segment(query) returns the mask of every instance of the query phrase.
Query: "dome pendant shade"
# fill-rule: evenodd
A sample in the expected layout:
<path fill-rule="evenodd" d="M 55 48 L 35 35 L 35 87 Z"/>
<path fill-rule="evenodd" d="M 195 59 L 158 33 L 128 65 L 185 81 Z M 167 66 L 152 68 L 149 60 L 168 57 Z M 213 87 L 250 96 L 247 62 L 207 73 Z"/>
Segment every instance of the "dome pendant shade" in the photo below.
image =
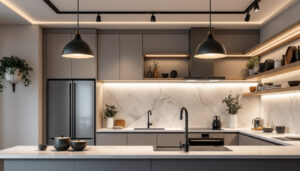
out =
<path fill-rule="evenodd" d="M 225 47 L 220 43 L 214 39 L 212 34 L 209 34 L 207 40 L 204 41 L 197 46 L 194 57 L 196 58 L 205 59 L 214 59 L 227 57 L 226 56 L 227 53 Z"/>
<path fill-rule="evenodd" d="M 82 39 L 79 33 L 77 33 L 74 39 L 67 44 L 64 48 L 62 53 L 62 57 L 69 58 L 81 59 L 92 58 L 94 57 L 93 51 L 92 50 L 87 43 L 83 40 Z"/>

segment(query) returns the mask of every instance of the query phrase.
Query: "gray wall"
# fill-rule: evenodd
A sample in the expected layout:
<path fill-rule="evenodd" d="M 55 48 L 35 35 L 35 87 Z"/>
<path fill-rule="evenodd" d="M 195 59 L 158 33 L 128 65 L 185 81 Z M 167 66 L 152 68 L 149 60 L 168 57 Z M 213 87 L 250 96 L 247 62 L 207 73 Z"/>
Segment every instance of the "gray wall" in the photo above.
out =
<path fill-rule="evenodd" d="M 0 30 L 0 57 L 15 55 L 26 60 L 34 70 L 31 75 L 32 84 L 28 87 L 25 88 L 22 83 L 16 86 L 16 92 L 13 94 L 10 84 L 5 83 L 6 88 L 4 90 L 0 95 L 0 149 L 6 148 L 18 145 L 31 145 L 38 144 L 41 131 L 40 127 L 41 125 L 41 99 L 42 71 L 41 38 L 41 30 L 38 26 L 28 25 L 1 25 Z"/>
<path fill-rule="evenodd" d="M 260 31 L 260 40 L 261 42 L 269 38 L 273 35 L 279 32 L 288 26 L 300 20 L 300 1 L 297 2 L 289 8 L 284 11 L 264 25 L 263 26 Z"/>

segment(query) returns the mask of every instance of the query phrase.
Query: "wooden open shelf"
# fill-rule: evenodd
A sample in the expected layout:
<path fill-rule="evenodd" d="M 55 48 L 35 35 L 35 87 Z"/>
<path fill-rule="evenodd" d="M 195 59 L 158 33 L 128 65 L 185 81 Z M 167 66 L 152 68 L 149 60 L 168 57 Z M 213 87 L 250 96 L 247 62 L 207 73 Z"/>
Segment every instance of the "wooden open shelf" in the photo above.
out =
<path fill-rule="evenodd" d="M 243 96 L 259 96 L 263 95 L 278 94 L 290 93 L 295 92 L 300 92 L 300 87 L 298 86 L 294 87 L 282 88 L 271 89 L 257 92 L 250 93 L 252 92 L 247 93 L 243 93 Z"/>
<path fill-rule="evenodd" d="M 164 80 L 184 80 L 184 78 L 144 78 L 144 80 L 157 80 L 155 81 Z"/>
<path fill-rule="evenodd" d="M 288 65 L 283 66 L 272 70 L 266 71 L 262 73 L 257 74 L 246 78 L 246 80 L 256 81 L 260 81 L 267 78 L 279 76 L 285 74 L 287 74 L 294 71 L 300 71 L 300 61 L 298 61 L 293 63 L 292 63 Z"/>

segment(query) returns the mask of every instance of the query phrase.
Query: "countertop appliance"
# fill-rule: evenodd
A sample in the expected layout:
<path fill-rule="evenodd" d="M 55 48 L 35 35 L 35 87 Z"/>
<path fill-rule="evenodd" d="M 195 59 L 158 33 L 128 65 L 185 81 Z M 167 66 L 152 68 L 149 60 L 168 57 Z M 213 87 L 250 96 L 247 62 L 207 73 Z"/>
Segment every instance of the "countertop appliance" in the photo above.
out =
<path fill-rule="evenodd" d="M 53 146 L 54 138 L 63 136 L 72 138 L 70 140 L 86 140 L 90 146 L 95 144 L 95 79 L 49 79 L 47 82 L 47 144 Z"/>
<path fill-rule="evenodd" d="M 264 120 L 259 117 L 256 117 L 256 118 L 252 120 L 253 127 L 256 128 L 262 127 L 264 123 Z"/>

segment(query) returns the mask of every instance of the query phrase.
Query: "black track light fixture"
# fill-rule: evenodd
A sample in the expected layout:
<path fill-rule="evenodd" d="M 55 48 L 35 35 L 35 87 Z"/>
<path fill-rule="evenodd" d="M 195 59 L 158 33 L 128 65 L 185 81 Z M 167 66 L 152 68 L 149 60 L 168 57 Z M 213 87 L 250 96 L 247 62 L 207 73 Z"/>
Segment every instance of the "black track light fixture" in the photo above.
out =
<path fill-rule="evenodd" d="M 254 4 L 254 11 L 256 12 L 260 11 L 260 8 L 258 2 Z"/>
<path fill-rule="evenodd" d="M 251 21 L 250 20 L 250 16 L 249 11 L 246 15 L 245 20 L 247 22 Z"/>
<path fill-rule="evenodd" d="M 156 22 L 156 17 L 152 12 L 151 18 L 151 22 Z"/>
<path fill-rule="evenodd" d="M 101 20 L 102 22 L 101 17 L 99 13 L 98 14 L 96 18 L 96 22 L 101 22 Z"/>

